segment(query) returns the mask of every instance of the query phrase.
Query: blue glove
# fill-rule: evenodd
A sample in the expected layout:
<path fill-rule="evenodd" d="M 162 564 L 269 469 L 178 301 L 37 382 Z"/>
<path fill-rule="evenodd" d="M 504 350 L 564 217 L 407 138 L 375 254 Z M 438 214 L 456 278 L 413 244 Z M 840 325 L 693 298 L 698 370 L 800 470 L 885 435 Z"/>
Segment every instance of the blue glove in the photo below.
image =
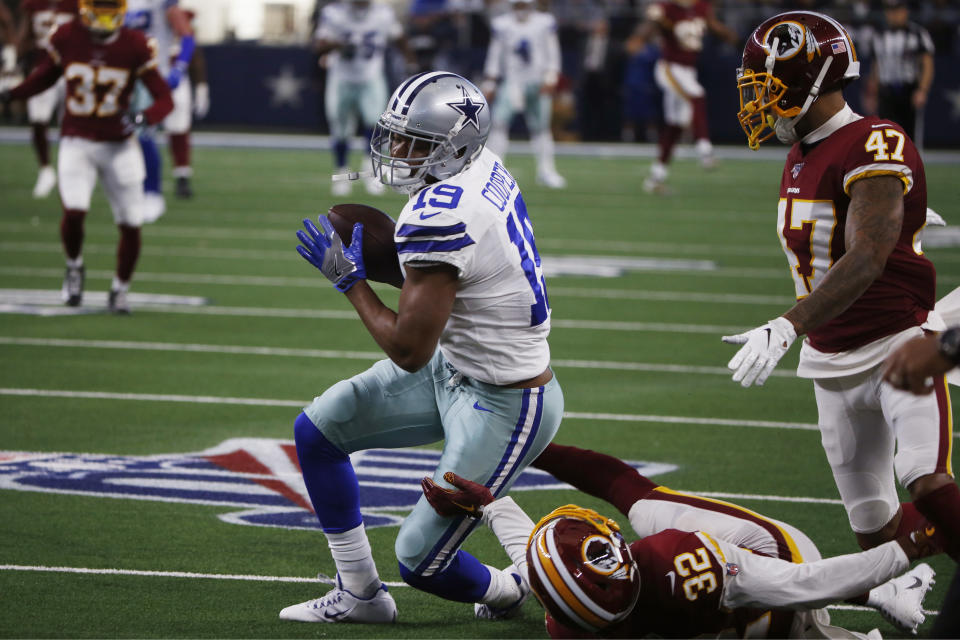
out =
<path fill-rule="evenodd" d="M 176 89 L 180 83 L 187 69 L 186 64 L 181 62 L 179 60 L 174 63 L 166 80 L 171 90 Z"/>
<path fill-rule="evenodd" d="M 340 238 L 325 215 L 319 215 L 318 220 L 323 230 L 319 230 L 309 219 L 304 219 L 303 223 L 308 233 L 298 229 L 296 234 L 301 243 L 297 248 L 298 252 L 324 275 L 340 292 L 346 292 L 358 281 L 367 278 L 362 255 L 362 239 L 363 227 L 362 223 L 356 223 L 353 228 L 351 241 L 349 247 L 344 246 Z"/>

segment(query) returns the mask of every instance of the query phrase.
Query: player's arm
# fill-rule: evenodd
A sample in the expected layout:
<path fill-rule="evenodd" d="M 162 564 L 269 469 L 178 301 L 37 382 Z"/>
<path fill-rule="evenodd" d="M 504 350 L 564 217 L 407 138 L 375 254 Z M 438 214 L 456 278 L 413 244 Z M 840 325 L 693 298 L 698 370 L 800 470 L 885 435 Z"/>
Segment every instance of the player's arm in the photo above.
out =
<path fill-rule="evenodd" d="M 914 106 L 918 109 L 923 109 L 927 103 L 929 92 L 933 82 L 934 70 L 934 58 L 932 53 L 922 53 L 920 56 L 920 73 L 917 88 L 912 97 Z"/>
<path fill-rule="evenodd" d="M 506 53 L 506 45 L 502 33 L 495 27 L 492 31 L 484 66 L 484 79 L 481 84 L 480 87 L 488 102 L 492 102 L 495 97 L 498 83 L 502 74 L 503 64 L 503 60 Z"/>
<path fill-rule="evenodd" d="M 365 326 L 377 343 L 392 361 L 404 370 L 415 371 L 426 365 L 433 356 L 441 334 L 452 311 L 458 283 L 457 271 L 453 266 L 442 264 L 420 267 L 408 265 L 396 312 L 385 306 L 364 280 L 347 291 L 347 298 L 353 305 Z"/>
<path fill-rule="evenodd" d="M 12 13 L 5 3 L 0 2 L 0 44 L 7 45 L 15 44 L 16 36 L 16 29 Z"/>
<path fill-rule="evenodd" d="M 47 53 L 23 82 L 8 91 L 0 92 L 3 101 L 12 100 L 24 100 L 40 93 L 53 86 L 64 72 L 57 59 Z"/>
<path fill-rule="evenodd" d="M 725 578 L 721 604 L 729 608 L 750 607 L 804 610 L 821 608 L 829 604 L 860 596 L 909 569 L 911 561 L 939 552 L 921 532 L 915 532 L 921 544 L 912 541 L 911 534 L 865 551 L 828 558 L 806 563 L 795 563 L 753 553 L 722 540 L 710 539 L 718 556 L 722 558 L 726 566 L 735 565 L 740 570 L 734 576 Z"/>
<path fill-rule="evenodd" d="M 545 50 L 546 56 L 544 76 L 541 89 L 541 93 L 553 94 L 556 90 L 561 68 L 561 57 L 558 34 L 557 35 L 556 21 L 552 21 L 552 27 L 545 36 Z"/>
<path fill-rule="evenodd" d="M 179 84 L 188 71 L 189 65 L 195 49 L 195 39 L 189 16 L 182 8 L 175 4 L 167 8 L 166 17 L 168 22 L 175 35 L 179 38 L 180 50 L 176 58 L 173 62 L 168 76 L 166 80 L 171 89 L 175 89 Z M 160 52 L 160 55 L 167 55 L 167 52 Z"/>
<path fill-rule="evenodd" d="M 18 57 L 22 57 L 35 47 L 35 40 L 29 14 L 24 11 L 19 23 L 17 41 L 17 49 Z"/>
<path fill-rule="evenodd" d="M 153 104 L 143 112 L 143 117 L 148 125 L 160 124 L 173 109 L 173 101 L 170 87 L 154 66 L 141 72 L 139 78 L 153 98 Z"/>
<path fill-rule="evenodd" d="M 207 66 L 202 47 L 197 47 L 190 62 L 189 71 L 189 75 L 194 88 L 193 103 L 193 107 L 194 115 L 199 119 L 203 118 L 209 113 L 210 103 Z"/>
<path fill-rule="evenodd" d="M 706 22 L 708 30 L 727 43 L 737 47 L 741 44 L 741 40 L 736 32 L 731 29 L 717 18 L 712 8 L 706 17 Z"/>
<path fill-rule="evenodd" d="M 900 177 L 884 175 L 859 179 L 850 186 L 850 198 L 845 229 L 845 253 L 829 270 L 820 285 L 782 316 L 794 325 L 797 335 L 804 334 L 839 315 L 861 296 L 881 273 L 899 237 L 903 221 L 903 202 L 904 186 Z"/>

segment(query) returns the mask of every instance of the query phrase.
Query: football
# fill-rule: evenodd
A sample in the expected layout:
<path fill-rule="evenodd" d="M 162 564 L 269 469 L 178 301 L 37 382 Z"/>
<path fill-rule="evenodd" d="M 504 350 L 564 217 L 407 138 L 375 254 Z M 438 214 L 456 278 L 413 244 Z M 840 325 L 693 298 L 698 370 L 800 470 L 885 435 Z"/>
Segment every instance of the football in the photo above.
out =
<path fill-rule="evenodd" d="M 358 222 L 363 224 L 362 252 L 368 280 L 389 284 L 400 289 L 403 283 L 403 277 L 394 240 L 395 221 L 387 214 L 373 207 L 361 204 L 338 204 L 331 207 L 327 214 L 329 220 L 345 245 L 350 246 L 354 224 Z"/>

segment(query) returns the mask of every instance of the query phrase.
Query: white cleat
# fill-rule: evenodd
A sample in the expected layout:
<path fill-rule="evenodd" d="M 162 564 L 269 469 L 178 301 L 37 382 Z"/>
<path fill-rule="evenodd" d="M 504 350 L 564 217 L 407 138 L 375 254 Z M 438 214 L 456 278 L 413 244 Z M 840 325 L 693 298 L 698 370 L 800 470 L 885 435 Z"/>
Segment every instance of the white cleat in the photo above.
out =
<path fill-rule="evenodd" d="M 341 197 L 350 195 L 352 188 L 352 181 L 348 180 L 333 181 L 331 187 L 331 192 L 333 196 Z"/>
<path fill-rule="evenodd" d="M 45 166 L 40 169 L 35 186 L 33 190 L 33 197 L 39 199 L 45 198 L 50 195 L 57 183 L 57 178 L 55 170 L 50 166 Z"/>
<path fill-rule="evenodd" d="M 155 222 L 165 213 L 166 208 L 164 196 L 162 194 L 154 192 L 145 192 L 143 202 L 143 222 L 147 224 Z"/>
<path fill-rule="evenodd" d="M 544 171 L 537 174 L 537 183 L 538 183 L 552 189 L 561 189 L 566 187 L 567 182 L 562 176 L 555 172 Z"/>
<path fill-rule="evenodd" d="M 531 591 L 528 585 L 523 581 L 521 576 L 513 564 L 503 570 L 509 572 L 520 588 L 521 594 L 518 600 L 506 607 L 502 608 L 496 608 L 485 604 L 475 603 L 474 607 L 475 613 L 475 617 L 480 619 L 499 620 L 510 619 L 519 615 L 523 603 L 529 598 Z"/>
<path fill-rule="evenodd" d="M 378 196 L 384 194 L 384 185 L 377 176 L 372 176 L 365 179 L 365 185 L 367 193 L 370 195 Z"/>
<path fill-rule="evenodd" d="M 397 618 L 397 608 L 394 600 L 388 592 L 387 586 L 382 583 L 374 595 L 368 598 L 361 598 L 342 588 L 342 583 L 338 574 L 336 581 L 337 586 L 322 597 L 284 608 L 279 615 L 280 619 L 304 622 L 339 623 L 345 622 L 375 624 L 394 623 Z"/>
<path fill-rule="evenodd" d="M 885 590 L 881 592 L 885 597 L 875 606 L 885 619 L 902 631 L 916 635 L 919 625 L 926 621 L 922 606 L 923 600 L 934 584 L 935 571 L 928 564 L 922 563 L 900 576 L 889 581 L 877 588 Z"/>
<path fill-rule="evenodd" d="M 671 190 L 663 181 L 651 177 L 647 177 L 643 183 L 643 189 L 646 193 L 656 195 L 664 196 L 673 194 Z"/>
<path fill-rule="evenodd" d="M 108 296 L 108 308 L 111 313 L 121 315 L 127 315 L 131 313 L 128 297 L 128 293 L 126 290 L 116 289 L 110 289 Z"/>

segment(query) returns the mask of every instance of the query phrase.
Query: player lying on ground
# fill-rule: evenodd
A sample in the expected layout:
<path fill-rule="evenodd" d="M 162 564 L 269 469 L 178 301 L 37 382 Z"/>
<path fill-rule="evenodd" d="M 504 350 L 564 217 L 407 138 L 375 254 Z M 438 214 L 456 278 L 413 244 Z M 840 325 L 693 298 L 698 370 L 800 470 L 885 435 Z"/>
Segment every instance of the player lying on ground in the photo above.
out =
<path fill-rule="evenodd" d="M 509 497 L 493 501 L 486 489 L 448 472 L 443 478 L 459 490 L 444 489 L 427 478 L 422 483 L 427 500 L 442 514 L 452 516 L 470 513 L 491 527 L 519 571 L 547 611 L 547 628 L 552 637 L 578 637 L 602 630 L 604 636 L 633 637 L 655 634 L 665 637 L 687 637 L 733 630 L 742 637 L 806 637 L 861 638 L 865 636 L 830 625 L 824 604 L 853 598 L 878 610 L 891 622 L 912 633 L 924 620 L 921 603 L 934 578 L 931 568 L 923 563 L 901 578 L 891 579 L 908 568 L 910 560 L 938 552 L 922 530 L 866 552 L 822 560 L 816 546 L 798 529 L 735 505 L 672 491 L 652 482 L 615 457 L 551 444 L 534 464 L 581 485 L 589 493 L 610 501 L 628 517 L 642 539 L 626 545 L 613 521 L 573 505 L 553 511 L 536 526 Z"/>

